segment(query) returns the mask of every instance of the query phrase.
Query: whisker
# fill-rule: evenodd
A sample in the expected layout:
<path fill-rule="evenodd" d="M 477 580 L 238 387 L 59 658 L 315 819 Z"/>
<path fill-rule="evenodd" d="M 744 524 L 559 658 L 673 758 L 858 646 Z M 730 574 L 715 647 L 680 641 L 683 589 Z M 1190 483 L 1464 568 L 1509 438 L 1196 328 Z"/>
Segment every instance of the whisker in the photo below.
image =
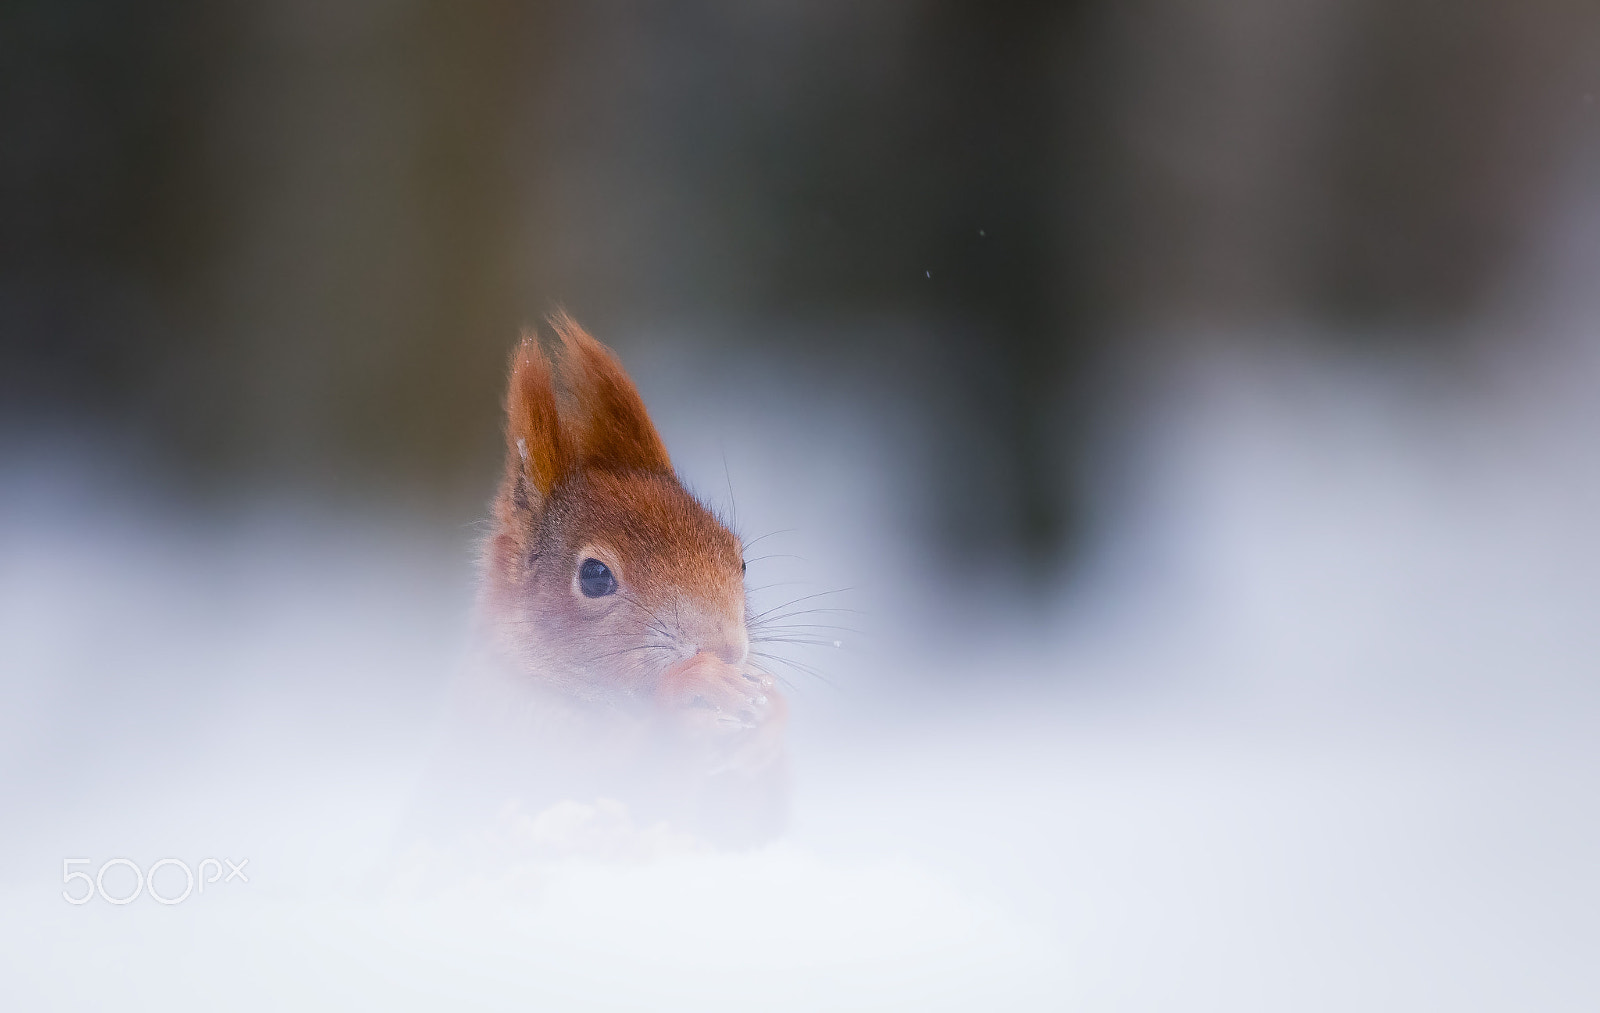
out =
<path fill-rule="evenodd" d="M 836 631 L 865 636 L 866 632 L 858 628 L 829 624 L 800 623 L 775 626 L 764 624 L 755 628 L 755 632 L 760 632 L 792 630 L 823 630 Z"/>
<path fill-rule="evenodd" d="M 815 679 L 834 689 L 839 687 L 815 668 L 788 658 L 766 652 L 753 652 L 752 655 L 771 662 L 786 665 Z"/>
<path fill-rule="evenodd" d="M 751 546 L 763 540 L 781 534 L 797 532 L 799 530 L 795 528 L 781 529 L 768 533 L 750 541 L 744 543 L 743 548 L 747 549 Z"/>
<path fill-rule="evenodd" d="M 796 604 L 828 595 L 846 592 L 855 589 L 850 587 L 830 590 L 799 597 L 759 613 L 753 619 L 758 620 L 769 614 Z"/>
<path fill-rule="evenodd" d="M 780 581 L 754 587 L 748 588 L 746 592 L 755 593 L 770 589 L 775 587 L 801 585 L 807 582 L 802 581 Z"/>
<path fill-rule="evenodd" d="M 674 650 L 666 645 L 645 644 L 621 649 L 596 656 L 591 661 L 602 661 L 639 651 L 654 649 L 659 650 Z"/>
<path fill-rule="evenodd" d="M 625 591 L 620 591 L 621 596 L 624 600 L 650 617 L 649 628 L 670 640 L 674 637 L 666 627 L 666 623 L 651 609 L 646 606 L 633 595 Z"/>
<path fill-rule="evenodd" d="M 779 673 L 773 671 L 769 671 L 770 667 L 769 663 L 776 663 L 786 665 L 808 676 L 815 678 L 821 678 L 814 670 L 808 670 L 806 666 L 795 663 L 789 659 L 774 655 L 757 652 L 752 652 L 752 657 L 761 659 L 764 671 L 784 681 L 785 685 L 795 688 L 795 684 Z"/>
<path fill-rule="evenodd" d="M 843 649 L 844 641 L 825 634 L 802 634 L 795 636 L 768 636 L 750 637 L 749 642 L 753 644 L 790 644 L 830 649 Z"/>
<path fill-rule="evenodd" d="M 785 689 L 800 693 L 800 688 L 790 679 L 781 673 L 775 672 L 764 672 L 776 679 Z"/>
<path fill-rule="evenodd" d="M 815 609 L 799 610 L 779 615 L 757 617 L 747 621 L 747 626 L 754 628 L 760 628 L 798 616 L 819 614 L 842 613 L 854 615 L 861 615 L 860 610 L 837 608 L 817 608 Z"/>

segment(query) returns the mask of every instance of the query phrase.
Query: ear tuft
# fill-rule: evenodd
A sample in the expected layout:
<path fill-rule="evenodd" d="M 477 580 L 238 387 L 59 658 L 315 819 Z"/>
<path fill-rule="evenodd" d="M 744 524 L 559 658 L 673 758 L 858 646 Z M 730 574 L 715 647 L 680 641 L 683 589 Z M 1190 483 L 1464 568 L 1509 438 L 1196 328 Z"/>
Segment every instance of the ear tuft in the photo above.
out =
<path fill-rule="evenodd" d="M 570 473 L 574 464 L 573 455 L 560 421 L 550 361 L 538 344 L 536 335 L 527 331 L 512 356 L 506 404 L 507 480 L 525 479 L 540 499 L 547 496 L 560 480 Z M 521 484 L 513 482 L 512 489 L 519 489 Z"/>
<path fill-rule="evenodd" d="M 647 413 L 643 401 L 617 358 L 564 312 L 557 312 L 549 320 L 562 341 L 561 377 L 573 400 L 564 418 L 573 446 L 584 465 L 610 470 L 672 471 L 669 456 Z"/>

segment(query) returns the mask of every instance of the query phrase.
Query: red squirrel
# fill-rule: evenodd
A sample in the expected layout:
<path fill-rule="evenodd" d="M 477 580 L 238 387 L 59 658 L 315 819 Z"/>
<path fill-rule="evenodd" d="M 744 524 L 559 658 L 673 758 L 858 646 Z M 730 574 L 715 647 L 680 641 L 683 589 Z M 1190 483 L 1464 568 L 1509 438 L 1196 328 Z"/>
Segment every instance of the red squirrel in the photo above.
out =
<path fill-rule="evenodd" d="M 729 771 L 757 777 L 779 763 L 786 705 L 771 676 L 751 665 L 742 540 L 682 486 L 636 388 L 615 356 L 563 312 L 550 319 L 560 344 L 554 363 L 530 332 L 511 356 L 505 407 L 506 458 L 482 562 L 481 614 L 492 652 L 506 675 L 566 709 L 625 717 L 692 747 L 707 774 Z"/>

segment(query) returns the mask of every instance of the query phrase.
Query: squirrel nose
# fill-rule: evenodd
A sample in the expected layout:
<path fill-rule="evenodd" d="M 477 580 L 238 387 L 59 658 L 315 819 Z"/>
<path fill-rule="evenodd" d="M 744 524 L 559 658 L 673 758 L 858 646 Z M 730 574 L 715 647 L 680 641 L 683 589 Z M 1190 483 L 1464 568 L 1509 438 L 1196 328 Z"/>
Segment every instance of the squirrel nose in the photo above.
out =
<path fill-rule="evenodd" d="M 749 650 L 749 637 L 742 623 L 713 619 L 696 623 L 684 623 L 680 631 L 684 642 L 694 647 L 696 653 L 713 655 L 725 664 L 740 665 L 747 659 Z"/>
<path fill-rule="evenodd" d="M 677 610 L 676 637 L 680 644 L 693 647 L 695 653 L 712 655 L 725 664 L 737 666 L 746 662 L 749 652 L 749 637 L 744 625 L 742 615 L 731 615 L 726 611 L 703 604 L 681 603 Z"/>
<path fill-rule="evenodd" d="M 697 645 L 702 652 L 712 653 L 727 665 L 740 665 L 747 659 L 749 647 L 748 635 L 742 626 L 728 624 L 717 631 L 717 635 L 704 639 Z"/>

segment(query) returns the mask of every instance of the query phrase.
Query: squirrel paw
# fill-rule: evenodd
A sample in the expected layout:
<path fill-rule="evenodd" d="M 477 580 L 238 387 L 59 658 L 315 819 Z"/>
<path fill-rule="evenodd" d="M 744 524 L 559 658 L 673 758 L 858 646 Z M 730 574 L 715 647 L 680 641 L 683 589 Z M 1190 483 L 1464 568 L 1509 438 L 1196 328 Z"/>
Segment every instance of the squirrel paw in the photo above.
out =
<path fill-rule="evenodd" d="M 752 729 L 764 724 L 782 707 L 773 677 L 757 670 L 728 664 L 708 653 L 700 653 L 671 667 L 662 675 L 656 697 L 690 725 L 705 731 L 727 734 Z"/>

